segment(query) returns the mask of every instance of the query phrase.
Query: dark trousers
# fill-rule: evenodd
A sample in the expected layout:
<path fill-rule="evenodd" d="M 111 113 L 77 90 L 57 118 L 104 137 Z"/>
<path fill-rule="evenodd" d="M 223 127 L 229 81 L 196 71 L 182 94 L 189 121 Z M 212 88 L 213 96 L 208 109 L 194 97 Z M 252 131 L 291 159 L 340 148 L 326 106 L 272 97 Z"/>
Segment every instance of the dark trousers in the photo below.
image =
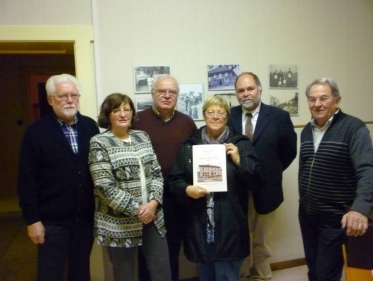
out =
<path fill-rule="evenodd" d="M 309 270 L 308 277 L 310 281 L 340 281 L 343 268 L 342 244 L 346 242 L 346 230 L 341 228 L 341 223 L 342 215 L 337 215 L 325 213 L 319 214 L 309 214 L 304 211 L 301 205 L 299 211 L 299 219 L 307 265 Z"/>
<path fill-rule="evenodd" d="M 75 223 L 60 225 L 44 225 L 45 229 L 45 244 L 38 244 L 38 281 L 62 281 L 64 276 L 65 269 L 67 269 L 68 281 L 90 281 L 90 256 L 94 240 L 93 233 L 93 223 L 79 222 L 80 223 Z"/>
<path fill-rule="evenodd" d="M 182 243 L 183 237 L 185 232 L 183 211 L 177 203 L 176 203 L 174 198 L 165 196 L 163 199 L 163 208 L 165 220 L 165 226 L 167 230 L 166 238 L 167 240 L 169 255 L 170 264 L 172 281 L 179 281 L 179 256 L 180 250 Z M 146 268 L 145 260 L 143 256 L 140 251 L 139 256 L 139 281 L 150 281 L 149 273 Z"/>
<path fill-rule="evenodd" d="M 145 259 L 145 265 L 149 272 L 150 272 L 151 280 L 156 281 L 171 281 L 171 275 L 169 265 L 169 258 L 167 254 L 167 243 L 165 238 L 162 238 L 155 226 L 154 223 L 148 225 L 144 225 L 142 239 L 143 241 L 143 245 L 139 247 L 132 247 L 128 248 L 122 247 L 105 247 L 107 251 L 113 267 L 113 281 L 134 281 L 135 277 L 136 263 L 136 253 L 141 254 Z"/>

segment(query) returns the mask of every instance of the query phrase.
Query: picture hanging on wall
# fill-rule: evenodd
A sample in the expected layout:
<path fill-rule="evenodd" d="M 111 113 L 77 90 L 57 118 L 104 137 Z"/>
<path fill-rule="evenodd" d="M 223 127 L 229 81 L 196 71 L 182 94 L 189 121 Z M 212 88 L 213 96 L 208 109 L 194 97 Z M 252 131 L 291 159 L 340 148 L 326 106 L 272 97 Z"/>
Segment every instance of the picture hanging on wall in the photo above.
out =
<path fill-rule="evenodd" d="M 268 68 L 270 68 L 269 73 L 269 87 L 275 89 L 293 88 L 297 88 L 298 86 L 298 66 L 293 64 L 273 64 Z"/>
<path fill-rule="evenodd" d="M 141 111 L 147 108 L 151 108 L 153 104 L 153 100 L 151 95 L 150 93 L 146 94 L 142 94 L 136 93 L 135 96 L 135 106 L 137 111 Z"/>
<path fill-rule="evenodd" d="M 292 91 L 270 91 L 269 96 L 270 94 L 270 105 L 277 107 L 289 112 L 290 116 L 299 116 L 299 110 L 298 112 L 299 107 L 298 98 L 298 92 Z"/>
<path fill-rule="evenodd" d="M 185 83 L 187 84 L 180 84 L 180 90 L 177 105 L 177 110 L 189 116 L 194 120 L 203 120 L 202 110 L 202 106 L 205 99 L 203 88 L 203 84 L 191 84 Z"/>
<path fill-rule="evenodd" d="M 170 74 L 170 66 L 135 66 L 134 69 L 134 85 L 135 93 L 150 93 L 152 84 L 154 79 L 158 76 L 162 74 Z"/>
<path fill-rule="evenodd" d="M 219 96 L 223 98 L 227 103 L 230 108 L 235 106 L 239 105 L 239 103 L 236 97 L 236 94 L 234 93 L 219 93 L 214 95 L 215 96 Z"/>
<path fill-rule="evenodd" d="M 240 69 L 240 65 L 236 64 L 227 65 L 229 64 L 225 65 L 209 65 L 207 66 L 208 76 L 208 91 L 229 90 L 234 89 L 234 85 L 236 78 L 240 75 L 241 71 Z"/>

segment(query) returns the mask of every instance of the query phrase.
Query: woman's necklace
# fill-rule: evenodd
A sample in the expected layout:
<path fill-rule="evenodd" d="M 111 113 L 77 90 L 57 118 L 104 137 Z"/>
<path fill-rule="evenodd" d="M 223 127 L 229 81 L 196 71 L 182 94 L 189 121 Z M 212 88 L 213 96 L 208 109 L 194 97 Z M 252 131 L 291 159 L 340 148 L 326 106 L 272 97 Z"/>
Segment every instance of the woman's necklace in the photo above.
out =
<path fill-rule="evenodd" d="M 128 138 L 121 140 L 124 142 L 128 143 L 129 145 L 130 150 L 133 150 L 133 148 L 131 140 L 131 136 L 128 137 Z"/>

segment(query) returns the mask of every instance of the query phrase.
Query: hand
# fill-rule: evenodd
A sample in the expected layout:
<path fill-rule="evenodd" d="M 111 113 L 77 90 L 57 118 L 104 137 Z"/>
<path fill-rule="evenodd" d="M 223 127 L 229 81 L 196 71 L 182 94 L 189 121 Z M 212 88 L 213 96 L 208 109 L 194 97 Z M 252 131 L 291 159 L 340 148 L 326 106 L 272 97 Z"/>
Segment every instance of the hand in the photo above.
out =
<path fill-rule="evenodd" d="M 140 205 L 140 206 L 138 210 L 138 218 L 142 223 L 147 224 L 151 223 L 155 218 L 155 216 L 156 210 L 158 206 L 158 202 L 155 200 L 151 200 L 151 201 L 143 205 Z"/>
<path fill-rule="evenodd" d="M 355 211 L 349 211 L 348 213 L 344 215 L 341 222 L 342 226 L 342 228 L 347 229 L 346 234 L 349 236 L 355 236 L 353 237 L 365 235 L 364 234 L 368 228 L 368 218 L 360 213 Z"/>
<path fill-rule="evenodd" d="M 28 235 L 34 244 L 43 244 L 45 241 L 45 229 L 41 221 L 40 221 L 33 224 L 27 226 L 27 229 Z"/>
<path fill-rule="evenodd" d="M 233 162 L 236 166 L 239 166 L 240 164 L 240 157 L 238 149 L 234 144 L 230 143 L 224 144 L 226 148 L 227 155 L 231 155 L 230 156 Z"/>
<path fill-rule="evenodd" d="M 210 193 L 208 190 L 202 187 L 194 185 L 189 185 L 188 187 L 187 185 L 186 192 L 187 196 L 188 196 L 194 199 L 198 199 L 205 196 Z"/>

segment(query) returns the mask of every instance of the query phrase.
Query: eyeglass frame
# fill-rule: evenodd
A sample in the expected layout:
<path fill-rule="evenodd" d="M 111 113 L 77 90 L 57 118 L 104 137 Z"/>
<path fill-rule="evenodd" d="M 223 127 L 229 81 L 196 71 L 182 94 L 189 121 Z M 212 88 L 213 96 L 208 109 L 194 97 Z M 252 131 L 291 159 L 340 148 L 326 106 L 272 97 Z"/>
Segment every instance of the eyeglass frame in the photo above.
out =
<path fill-rule="evenodd" d="M 323 95 L 323 96 L 315 98 L 316 97 L 307 97 L 307 100 L 309 104 L 315 104 L 319 99 L 320 103 L 324 104 L 329 101 L 330 98 L 334 98 L 331 96 L 327 96 Z"/>
<path fill-rule="evenodd" d="M 122 113 L 127 116 L 128 115 L 133 113 L 131 112 L 133 112 L 131 108 L 127 109 L 120 109 L 116 108 L 118 109 L 114 109 L 110 112 L 114 115 L 118 116 L 122 114 Z"/>
<path fill-rule="evenodd" d="M 82 95 L 78 94 L 72 93 L 74 94 L 70 94 L 54 95 L 53 96 L 62 101 L 67 101 L 69 97 L 73 101 L 77 101 L 80 97 Z"/>
<path fill-rule="evenodd" d="M 154 90 L 159 96 L 163 96 L 162 97 L 167 95 L 167 93 L 170 97 L 174 97 L 178 95 L 178 91 L 177 90 L 163 89 L 154 89 Z"/>
<path fill-rule="evenodd" d="M 228 113 L 219 112 L 215 112 L 209 111 L 210 112 L 205 111 L 204 113 L 207 117 L 211 118 L 215 118 L 213 117 L 217 116 L 217 118 L 222 119 L 226 118 L 228 115 Z"/>

